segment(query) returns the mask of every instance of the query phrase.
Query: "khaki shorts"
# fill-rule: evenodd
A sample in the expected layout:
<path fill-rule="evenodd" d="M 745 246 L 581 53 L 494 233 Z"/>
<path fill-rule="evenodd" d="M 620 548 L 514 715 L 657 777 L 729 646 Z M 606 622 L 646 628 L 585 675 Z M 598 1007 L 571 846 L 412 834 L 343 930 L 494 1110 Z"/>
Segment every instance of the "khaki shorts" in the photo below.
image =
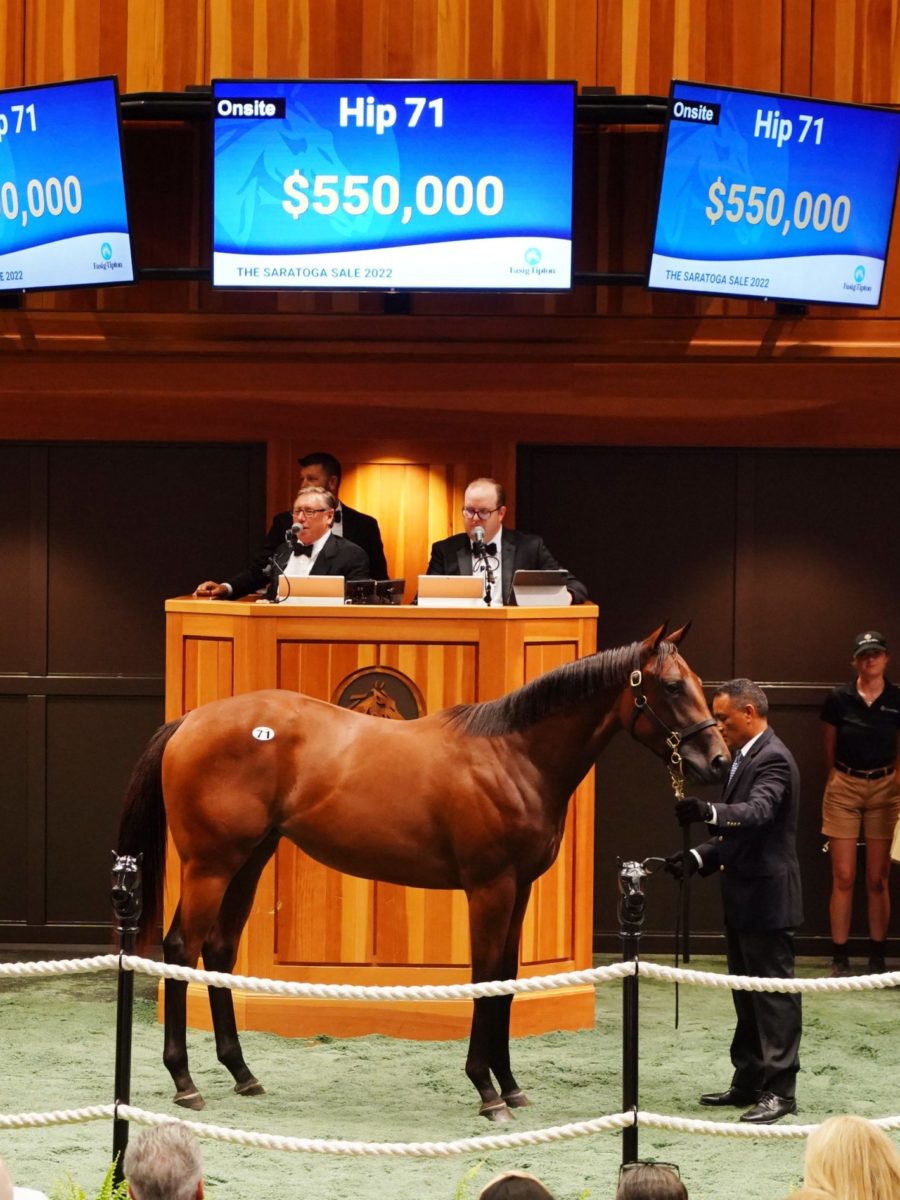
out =
<path fill-rule="evenodd" d="M 900 812 L 900 787 L 896 773 L 874 781 L 851 777 L 832 769 L 829 775 L 823 797 L 823 835 L 831 838 L 858 839 L 861 825 L 866 840 L 891 840 Z"/>

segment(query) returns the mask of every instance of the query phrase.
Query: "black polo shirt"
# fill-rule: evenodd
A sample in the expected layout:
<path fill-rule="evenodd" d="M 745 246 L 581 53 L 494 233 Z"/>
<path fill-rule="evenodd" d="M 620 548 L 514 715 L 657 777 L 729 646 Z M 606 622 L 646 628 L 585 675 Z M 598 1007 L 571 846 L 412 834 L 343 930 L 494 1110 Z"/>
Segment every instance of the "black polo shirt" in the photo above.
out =
<path fill-rule="evenodd" d="M 900 688 L 885 679 L 883 692 L 869 707 L 858 694 L 855 681 L 837 686 L 827 696 L 820 714 L 822 720 L 836 727 L 837 732 L 835 756 L 837 761 L 855 770 L 874 770 L 894 763 L 898 755 L 898 732 L 900 728 Z"/>

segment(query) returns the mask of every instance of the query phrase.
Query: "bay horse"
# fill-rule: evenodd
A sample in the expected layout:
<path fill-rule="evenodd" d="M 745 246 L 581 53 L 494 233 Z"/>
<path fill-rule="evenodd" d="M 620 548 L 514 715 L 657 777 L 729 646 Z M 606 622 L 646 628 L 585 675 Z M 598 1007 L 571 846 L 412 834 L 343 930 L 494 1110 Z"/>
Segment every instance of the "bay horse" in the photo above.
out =
<path fill-rule="evenodd" d="M 261 873 L 283 835 L 323 864 L 352 875 L 413 887 L 464 890 L 468 899 L 473 982 L 512 978 L 517 975 L 520 932 L 532 883 L 554 863 L 562 839 L 569 798 L 611 737 L 622 727 L 663 758 L 679 752 L 688 775 L 700 783 L 722 779 L 730 757 L 704 699 L 700 681 L 677 651 L 688 626 L 667 636 L 664 625 L 642 641 L 587 656 L 550 671 L 498 700 L 456 706 L 413 721 L 381 721 L 295 692 L 268 689 L 208 703 L 158 729 L 137 764 L 125 797 L 117 852 L 142 857 L 144 901 L 138 944 L 147 945 L 160 921 L 167 821 L 183 867 L 180 901 L 163 942 L 165 962 L 194 967 L 202 954 L 206 969 L 230 973 Z M 492 1120 L 510 1120 L 509 1109 L 528 1104 L 511 1071 L 509 1045 L 511 995 L 475 1000 L 465 1071 L 481 1098 L 481 1113 Z M 164 986 L 164 1061 L 176 1086 L 175 1103 L 195 1110 L 205 1106 L 187 1067 L 185 982 L 167 979 Z M 218 1058 L 232 1074 L 238 1094 L 260 1094 L 264 1090 L 243 1059 L 230 990 L 208 989 Z"/>

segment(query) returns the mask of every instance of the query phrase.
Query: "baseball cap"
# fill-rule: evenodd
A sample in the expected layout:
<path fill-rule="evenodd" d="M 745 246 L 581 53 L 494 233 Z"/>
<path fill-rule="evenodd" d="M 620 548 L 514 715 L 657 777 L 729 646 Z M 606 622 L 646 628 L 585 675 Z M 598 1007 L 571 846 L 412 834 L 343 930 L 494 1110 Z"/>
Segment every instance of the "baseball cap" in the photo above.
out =
<path fill-rule="evenodd" d="M 885 638 L 880 632 L 871 630 L 860 634 L 855 638 L 853 648 L 853 656 L 854 658 L 861 654 L 871 651 L 878 652 L 887 652 L 888 646 Z"/>

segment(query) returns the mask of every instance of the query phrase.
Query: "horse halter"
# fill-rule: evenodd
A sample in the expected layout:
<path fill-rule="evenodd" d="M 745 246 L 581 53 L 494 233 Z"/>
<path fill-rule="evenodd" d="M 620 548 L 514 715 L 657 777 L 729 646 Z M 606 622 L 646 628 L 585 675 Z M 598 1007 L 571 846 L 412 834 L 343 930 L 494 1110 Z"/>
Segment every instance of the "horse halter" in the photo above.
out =
<path fill-rule="evenodd" d="M 629 729 L 633 738 L 636 723 L 641 714 L 645 714 L 651 718 L 665 735 L 667 747 L 670 753 L 668 768 L 672 787 L 676 800 L 684 799 L 684 778 L 683 761 L 679 747 L 683 741 L 699 732 L 716 725 L 716 720 L 712 716 L 678 730 L 671 729 L 652 708 L 642 690 L 643 676 L 640 664 L 639 651 L 636 651 L 634 667 L 630 674 L 629 681 L 634 703 Z"/>

